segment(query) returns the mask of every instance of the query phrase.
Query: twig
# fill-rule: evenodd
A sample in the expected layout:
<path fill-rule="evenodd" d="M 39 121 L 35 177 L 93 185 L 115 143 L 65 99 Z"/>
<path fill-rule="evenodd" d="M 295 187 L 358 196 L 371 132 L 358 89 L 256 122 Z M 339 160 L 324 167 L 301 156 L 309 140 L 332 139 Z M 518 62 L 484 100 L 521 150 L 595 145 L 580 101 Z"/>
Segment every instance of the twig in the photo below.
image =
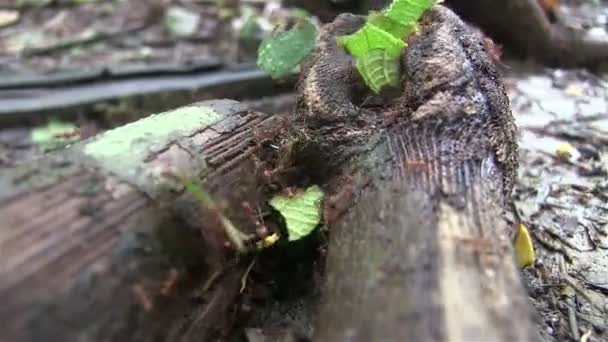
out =
<path fill-rule="evenodd" d="M 584 250 L 567 240 L 557 232 L 552 229 L 553 228 L 544 227 L 544 231 L 545 231 L 555 239 L 559 240 L 562 243 L 568 247 L 569 247 L 577 251 L 582 252 L 592 251 L 593 249 Z"/>
<path fill-rule="evenodd" d="M 256 259 L 254 258 L 245 271 L 242 277 L 241 278 L 241 286 L 239 292 L 240 293 L 242 293 L 246 287 L 247 281 L 248 276 L 256 261 Z"/>
<path fill-rule="evenodd" d="M 540 231 L 536 231 L 531 231 L 531 232 L 535 239 L 545 247 L 552 251 L 561 253 L 567 258 L 569 262 L 572 262 L 574 258 L 570 252 L 565 248 L 561 245 L 557 244 L 554 239 L 549 239 L 543 235 Z"/>
<path fill-rule="evenodd" d="M 572 335 L 572 339 L 579 340 L 580 336 L 578 329 L 578 324 L 574 307 L 573 299 L 569 297 L 566 301 L 567 301 L 568 319 L 570 330 Z"/>
<path fill-rule="evenodd" d="M 197 297 L 201 297 L 210 289 L 213 284 L 219 277 L 219 276 L 223 274 L 224 270 L 220 269 L 221 270 L 215 270 L 200 289 L 198 292 Z"/>
<path fill-rule="evenodd" d="M 605 311 L 604 310 L 603 308 L 596 303 L 595 302 L 584 290 L 584 289 L 577 284 L 572 277 L 568 276 L 567 274 L 563 274 L 562 277 L 568 284 L 570 286 L 574 289 L 592 305 L 601 312 Z"/>

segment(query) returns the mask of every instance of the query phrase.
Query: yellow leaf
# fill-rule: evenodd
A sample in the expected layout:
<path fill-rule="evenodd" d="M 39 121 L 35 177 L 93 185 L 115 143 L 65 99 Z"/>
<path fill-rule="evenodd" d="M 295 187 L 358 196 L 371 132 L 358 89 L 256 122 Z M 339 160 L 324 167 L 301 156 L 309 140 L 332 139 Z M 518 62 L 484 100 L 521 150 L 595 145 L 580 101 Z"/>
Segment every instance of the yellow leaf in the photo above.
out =
<path fill-rule="evenodd" d="M 557 146 L 556 153 L 555 151 L 556 155 L 560 160 L 567 161 L 570 159 L 573 153 L 574 149 L 574 147 L 568 143 L 562 143 Z"/>
<path fill-rule="evenodd" d="M 265 238 L 258 242 L 257 245 L 258 249 L 268 248 L 269 247 L 273 245 L 278 241 L 280 237 L 277 233 L 274 233 L 270 235 L 265 237 Z"/>
<path fill-rule="evenodd" d="M 517 235 L 515 241 L 515 249 L 516 259 L 519 267 L 523 268 L 531 265 L 534 263 L 535 255 L 534 248 L 529 232 L 527 228 L 524 224 L 518 224 Z"/>

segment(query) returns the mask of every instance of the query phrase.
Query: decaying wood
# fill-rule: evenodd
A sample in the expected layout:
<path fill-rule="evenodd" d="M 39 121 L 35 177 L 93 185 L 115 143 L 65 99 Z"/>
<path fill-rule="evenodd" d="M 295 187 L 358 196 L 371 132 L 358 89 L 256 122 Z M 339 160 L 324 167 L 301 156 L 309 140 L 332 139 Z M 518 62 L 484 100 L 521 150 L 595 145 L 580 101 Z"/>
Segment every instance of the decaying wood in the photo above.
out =
<path fill-rule="evenodd" d="M 388 124 L 374 150 L 375 165 L 359 170 L 354 182 L 366 185 L 356 206 L 332 226 L 327 265 L 326 284 L 315 340 L 324 341 L 450 341 L 483 340 L 502 341 L 529 340 L 533 337 L 527 300 L 513 259 L 509 228 L 502 218 L 502 207 L 516 177 L 517 151 L 515 128 L 503 84 L 479 37 L 449 10 L 437 6 L 422 18 L 420 35 L 410 40 L 403 62 L 405 73 L 403 95 L 380 113 L 393 115 L 394 124 Z M 358 128 L 374 121 L 361 118 L 374 115 L 362 111 L 354 104 L 359 102 L 342 82 L 355 72 L 352 62 L 343 64 L 331 78 L 323 79 L 318 71 L 332 68 L 328 61 L 343 60 L 344 56 L 330 57 L 336 54 L 335 34 L 350 33 L 362 24 L 360 18 L 350 15 L 340 15 L 322 30 L 319 46 L 301 82 L 303 93 L 299 103 L 304 126 L 309 128 L 308 136 L 324 141 L 328 132 L 340 132 L 342 144 L 358 144 L 361 137 L 370 134 L 369 130 Z M 342 118 L 336 127 L 310 125 L 319 115 L 323 119 L 333 114 Z M 350 108 L 361 114 L 357 117 L 330 112 L 335 108 Z"/>
<path fill-rule="evenodd" d="M 14 170 L 3 170 L 0 177 L 0 252 L 2 260 L 0 271 L 0 316 L 3 323 L 2 341 L 77 341 L 120 340 L 128 341 L 175 340 L 191 341 L 210 338 L 225 324 L 228 307 L 238 293 L 242 267 L 230 261 L 224 233 L 214 222 L 214 213 L 207 211 L 180 190 L 169 187 L 159 192 L 155 169 L 178 165 L 199 176 L 206 189 L 217 199 L 227 203 L 225 214 L 246 234 L 255 233 L 255 227 L 241 209 L 242 202 L 258 203 L 264 182 L 255 177 L 256 161 L 253 157 L 258 133 L 270 138 L 280 133 L 281 119 L 247 110 L 235 101 L 213 101 L 190 106 L 188 110 L 213 110 L 217 118 L 210 122 L 194 122 L 194 130 L 179 130 L 148 141 L 142 136 L 138 139 L 147 155 L 137 153 L 139 146 L 128 148 L 126 157 L 135 159 L 127 168 L 116 167 L 115 155 L 97 159 L 86 154 L 87 147 L 96 142 L 112 139 L 112 131 L 92 141 L 77 145 L 63 153 L 24 165 Z M 142 120 L 145 136 L 145 122 L 181 113 L 168 112 Z M 202 285 L 212 275 L 219 275 L 206 290 Z M 130 175 L 122 172 L 132 168 L 134 172 Z M 204 163 L 191 163 L 199 157 Z"/>
<path fill-rule="evenodd" d="M 0 318 L 6 327 L 2 337 L 9 340 L 132 340 L 208 340 L 231 323 L 225 318 L 236 295 L 243 267 L 224 246 L 228 239 L 218 221 L 218 207 L 245 234 L 252 234 L 256 227 L 244 204 L 264 206 L 277 185 L 322 184 L 329 194 L 324 204 L 330 239 L 326 278 L 315 340 L 397 341 L 406 340 L 527 340 L 532 336 L 527 300 L 514 263 L 507 225 L 501 218 L 502 207 L 515 179 L 517 147 L 513 122 L 502 82 L 479 39 L 450 11 L 439 5 L 423 17 L 421 34 L 412 39 L 402 62 L 405 71 L 401 97 L 384 97 L 382 104 L 361 108 L 362 104 L 378 102 L 364 91 L 351 61 L 335 47 L 335 35 L 355 31 L 362 20 L 347 14 L 322 29 L 320 43 L 302 72 L 296 113 L 290 120 L 249 111 L 233 102 L 206 103 L 145 119 L 151 128 L 174 124 L 175 115 L 184 116 L 186 125 L 158 136 L 144 125 L 127 126 L 0 176 L 0 249 L 4 263 L 0 272 Z M 164 175 L 178 171 L 196 176 L 220 205 L 213 210 L 202 208 Z M 103 139 L 119 145 L 120 149 L 90 148 Z"/>

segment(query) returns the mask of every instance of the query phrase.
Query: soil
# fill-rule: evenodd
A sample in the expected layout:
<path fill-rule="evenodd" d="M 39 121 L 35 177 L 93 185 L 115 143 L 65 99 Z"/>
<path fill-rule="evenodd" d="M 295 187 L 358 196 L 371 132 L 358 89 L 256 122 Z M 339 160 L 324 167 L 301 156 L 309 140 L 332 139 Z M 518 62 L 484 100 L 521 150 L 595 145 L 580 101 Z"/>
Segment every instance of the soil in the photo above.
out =
<path fill-rule="evenodd" d="M 506 215 L 513 223 L 520 219 L 532 233 L 536 254 L 535 264 L 522 271 L 531 301 L 538 313 L 537 325 L 545 341 L 608 341 L 608 182 L 608 74 L 597 75 L 581 69 L 568 70 L 552 69 L 520 61 L 504 60 L 505 81 L 519 132 L 520 160 L 519 176 L 513 195 L 516 211 Z M 220 32 L 244 22 L 243 8 L 218 7 L 215 1 L 137 1 L 113 2 L 94 1 L 77 6 L 65 1 L 54 1 L 45 6 L 2 10 L 18 12 L 18 20 L 5 26 L 0 22 L 0 76 L 17 77 L 55 73 L 70 70 L 80 72 L 94 67 L 124 64 L 149 65 L 155 63 L 178 65 L 196 64 L 215 59 L 226 62 L 253 61 L 254 53 L 239 53 L 235 31 L 225 39 Z M 322 269 L 323 246 L 318 237 L 297 245 L 277 246 L 260 255 L 253 268 L 237 311 L 242 323 L 230 336 L 250 341 L 282 340 L 288 336 L 295 338 L 311 338 L 314 313 Z M 558 17 L 571 26 L 583 28 L 594 34 L 605 34 L 608 27 L 608 1 L 562 1 Z M 32 127 L 3 128 L 0 121 L 0 168 L 12 167 L 26 161 L 46 153 L 30 139 Z M 163 27 L 163 8 L 178 4 L 201 15 L 200 25 L 196 33 L 187 38 L 173 38 Z M 255 103 L 262 108 L 279 113 L 289 112 L 294 97 L 284 96 Z M 270 9 L 279 7 L 277 2 L 241 1 L 245 6 L 266 16 L 268 24 L 273 21 Z M 86 137 L 103 131 L 107 126 L 89 118 L 76 121 L 82 127 L 89 127 Z M 0 90 L 0 97 L 10 97 L 10 90 Z M 91 42 L 85 40 L 96 34 L 105 34 Z"/>

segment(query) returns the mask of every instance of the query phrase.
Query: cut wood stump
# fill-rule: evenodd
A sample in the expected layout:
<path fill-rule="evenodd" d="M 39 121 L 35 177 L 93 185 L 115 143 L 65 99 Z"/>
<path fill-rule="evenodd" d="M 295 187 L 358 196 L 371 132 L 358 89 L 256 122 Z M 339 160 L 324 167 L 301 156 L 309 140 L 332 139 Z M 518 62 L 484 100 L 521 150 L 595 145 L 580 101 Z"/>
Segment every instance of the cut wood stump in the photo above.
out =
<path fill-rule="evenodd" d="M 420 34 L 412 39 L 402 59 L 404 73 L 400 96 L 379 98 L 366 93 L 351 59 L 336 46 L 335 36 L 353 32 L 364 22 L 355 15 L 342 15 L 320 30 L 319 44 L 300 75 L 298 106 L 291 117 L 271 116 L 246 109 L 234 101 L 203 102 L 146 118 L 15 169 L 2 171 L 0 179 L 0 251 L 3 260 L 0 272 L 0 318 L 4 324 L 2 340 L 37 341 L 158 340 L 201 341 L 224 335 L 234 322 L 229 310 L 238 295 L 256 225 L 246 207 L 267 208 L 267 201 L 284 187 L 320 184 L 325 191 L 323 216 L 330 235 L 322 297 L 314 341 L 491 340 L 495 341 L 532 340 L 534 336 L 526 295 L 514 261 L 509 229 L 501 215 L 517 172 L 516 132 L 502 81 L 479 38 L 448 9 L 437 5 L 422 18 Z M 187 175 L 208 191 L 216 205 L 208 208 L 193 200 L 174 175 Z M 265 223 L 284 224 L 275 213 Z M 225 221 L 231 221 L 238 232 L 228 230 Z"/>

